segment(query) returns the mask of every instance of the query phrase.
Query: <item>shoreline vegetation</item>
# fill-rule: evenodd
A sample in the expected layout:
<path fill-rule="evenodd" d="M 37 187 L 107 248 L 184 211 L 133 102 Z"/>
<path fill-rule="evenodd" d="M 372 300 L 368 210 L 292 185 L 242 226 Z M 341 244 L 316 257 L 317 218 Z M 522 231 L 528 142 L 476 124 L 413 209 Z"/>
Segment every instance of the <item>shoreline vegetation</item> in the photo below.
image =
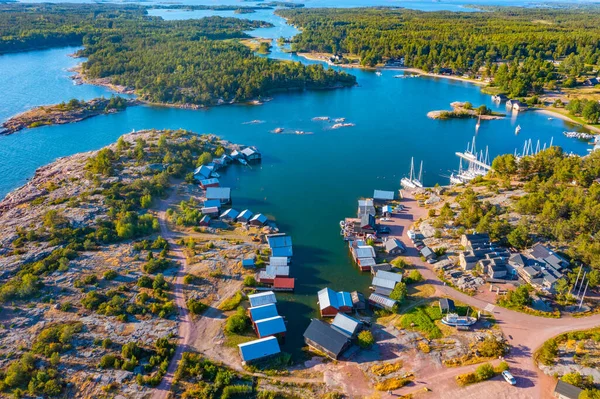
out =
<path fill-rule="evenodd" d="M 104 98 L 98 98 L 88 101 L 73 99 L 66 103 L 64 102 L 59 104 L 39 106 L 16 115 L 5 121 L 0 127 L 0 135 L 9 135 L 24 129 L 46 126 L 79 122 L 92 117 L 119 112 L 124 110 L 128 107 L 138 105 L 140 101 L 133 99 L 127 99 L 117 96 L 108 99 Z"/>
<path fill-rule="evenodd" d="M 507 115 L 495 112 L 494 112 L 486 106 L 482 105 L 478 107 L 474 107 L 470 102 L 454 102 L 450 104 L 453 110 L 445 110 L 431 111 L 427 113 L 427 117 L 433 119 L 453 119 L 476 118 L 483 120 L 494 120 L 503 118 Z"/>

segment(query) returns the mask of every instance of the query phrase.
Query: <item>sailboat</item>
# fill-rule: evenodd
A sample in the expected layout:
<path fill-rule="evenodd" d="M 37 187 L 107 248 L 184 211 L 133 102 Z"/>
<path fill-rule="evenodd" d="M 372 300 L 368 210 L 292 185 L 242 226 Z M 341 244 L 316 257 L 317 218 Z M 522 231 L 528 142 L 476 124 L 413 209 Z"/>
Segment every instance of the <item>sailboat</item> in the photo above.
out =
<path fill-rule="evenodd" d="M 414 159 L 415 158 L 411 157 L 411 167 L 409 177 L 406 177 L 402 178 L 400 182 L 403 187 L 408 189 L 409 188 L 415 188 L 417 187 L 414 182 Z"/>
<path fill-rule="evenodd" d="M 413 184 L 418 187 L 421 188 L 423 187 L 422 180 L 422 175 L 423 161 L 421 161 L 420 166 L 419 174 L 417 179 L 413 180 Z"/>
<path fill-rule="evenodd" d="M 515 130 L 515 134 L 518 134 L 521 130 L 521 129 L 520 125 L 518 125 Z"/>

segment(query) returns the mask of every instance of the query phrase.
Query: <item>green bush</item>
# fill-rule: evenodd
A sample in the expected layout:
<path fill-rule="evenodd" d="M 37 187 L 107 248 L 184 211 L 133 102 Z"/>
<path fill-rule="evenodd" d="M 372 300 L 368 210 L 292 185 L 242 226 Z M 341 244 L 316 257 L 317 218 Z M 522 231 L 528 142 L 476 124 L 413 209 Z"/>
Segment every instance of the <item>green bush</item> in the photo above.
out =
<path fill-rule="evenodd" d="M 233 334 L 242 334 L 246 332 L 250 326 L 250 320 L 246 313 L 245 309 L 243 307 L 239 307 L 235 314 L 234 314 L 228 318 L 225 324 L 225 332 Z"/>
<path fill-rule="evenodd" d="M 357 339 L 357 343 L 361 348 L 366 349 L 367 349 L 373 346 L 375 342 L 375 340 L 371 332 L 367 330 L 362 330 L 358 335 Z"/>
<path fill-rule="evenodd" d="M 118 278 L 118 274 L 116 271 L 112 270 L 108 270 L 103 274 L 103 278 L 106 280 L 114 280 L 117 276 Z"/>
<path fill-rule="evenodd" d="M 198 315 L 204 312 L 204 311 L 209 307 L 200 301 L 192 298 L 191 298 L 187 300 L 187 305 L 188 309 L 192 314 L 197 315 Z"/>
<path fill-rule="evenodd" d="M 219 307 L 220 310 L 225 311 L 230 311 L 236 309 L 240 304 L 243 299 L 243 297 L 242 293 L 238 291 L 234 296 L 228 299 L 222 303 Z"/>

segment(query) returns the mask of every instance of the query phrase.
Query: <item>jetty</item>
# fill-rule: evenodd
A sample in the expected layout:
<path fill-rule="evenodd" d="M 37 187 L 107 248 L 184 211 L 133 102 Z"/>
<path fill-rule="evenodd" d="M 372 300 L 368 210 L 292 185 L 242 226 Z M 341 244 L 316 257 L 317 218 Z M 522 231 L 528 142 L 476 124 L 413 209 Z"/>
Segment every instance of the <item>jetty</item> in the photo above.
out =
<path fill-rule="evenodd" d="M 477 152 L 475 145 L 475 137 L 473 137 L 472 143 L 467 144 L 467 149 L 463 152 L 456 152 L 456 155 L 460 158 L 459 167 L 459 171 L 456 173 L 452 173 L 450 177 L 450 183 L 455 185 L 465 183 L 472 180 L 478 176 L 485 176 L 491 169 L 488 147 L 486 147 L 485 154 L 483 151 Z M 468 167 L 464 170 L 462 162 L 464 158 L 468 163 Z"/>

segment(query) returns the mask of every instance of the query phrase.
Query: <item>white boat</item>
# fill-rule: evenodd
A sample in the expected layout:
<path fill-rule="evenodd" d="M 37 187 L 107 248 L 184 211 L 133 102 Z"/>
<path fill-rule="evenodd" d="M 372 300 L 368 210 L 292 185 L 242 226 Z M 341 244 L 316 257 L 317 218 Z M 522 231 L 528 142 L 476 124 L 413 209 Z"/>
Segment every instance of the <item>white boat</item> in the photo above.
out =
<path fill-rule="evenodd" d="M 345 221 L 343 220 L 342 219 L 339 223 L 340 227 L 343 229 L 345 226 Z"/>
<path fill-rule="evenodd" d="M 571 138 L 575 138 L 583 140 L 590 140 L 595 138 L 596 137 L 592 134 L 587 134 L 589 133 L 570 131 L 572 132 L 564 131 L 563 133 L 566 137 Z"/>
<path fill-rule="evenodd" d="M 379 71 L 377 71 L 376 74 L 378 76 L 382 76 L 382 73 Z"/>
<path fill-rule="evenodd" d="M 333 121 L 336 123 L 341 123 L 345 122 L 346 118 L 342 117 L 343 118 L 335 118 Z"/>
<path fill-rule="evenodd" d="M 320 117 L 316 117 L 312 118 L 312 121 L 328 121 L 331 119 L 327 116 L 318 116 Z"/>
<path fill-rule="evenodd" d="M 446 325 L 457 327 L 468 326 L 474 325 L 477 321 L 477 319 L 473 317 L 465 316 L 459 316 L 455 313 L 448 313 L 442 318 L 441 322 Z"/>
<path fill-rule="evenodd" d="M 279 127 L 275 129 L 274 130 L 273 132 L 277 134 L 281 133 L 285 130 L 283 128 Z"/>
<path fill-rule="evenodd" d="M 421 164 L 418 178 L 415 178 L 414 173 L 414 158 L 411 158 L 411 168 L 410 172 L 409 177 L 402 178 L 400 182 L 403 187 L 406 188 L 422 188 L 423 186 L 421 182 L 422 174 L 422 169 L 423 163 L 421 160 Z"/>
<path fill-rule="evenodd" d="M 334 129 L 338 129 L 344 127 L 351 127 L 356 125 L 352 123 L 336 123 L 330 128 Z"/>
<path fill-rule="evenodd" d="M 520 125 L 518 125 L 515 130 L 515 134 L 518 134 L 521 130 L 521 129 Z"/>
<path fill-rule="evenodd" d="M 479 116 L 476 126 L 476 130 L 478 130 L 480 126 L 481 122 L 481 116 Z"/>

